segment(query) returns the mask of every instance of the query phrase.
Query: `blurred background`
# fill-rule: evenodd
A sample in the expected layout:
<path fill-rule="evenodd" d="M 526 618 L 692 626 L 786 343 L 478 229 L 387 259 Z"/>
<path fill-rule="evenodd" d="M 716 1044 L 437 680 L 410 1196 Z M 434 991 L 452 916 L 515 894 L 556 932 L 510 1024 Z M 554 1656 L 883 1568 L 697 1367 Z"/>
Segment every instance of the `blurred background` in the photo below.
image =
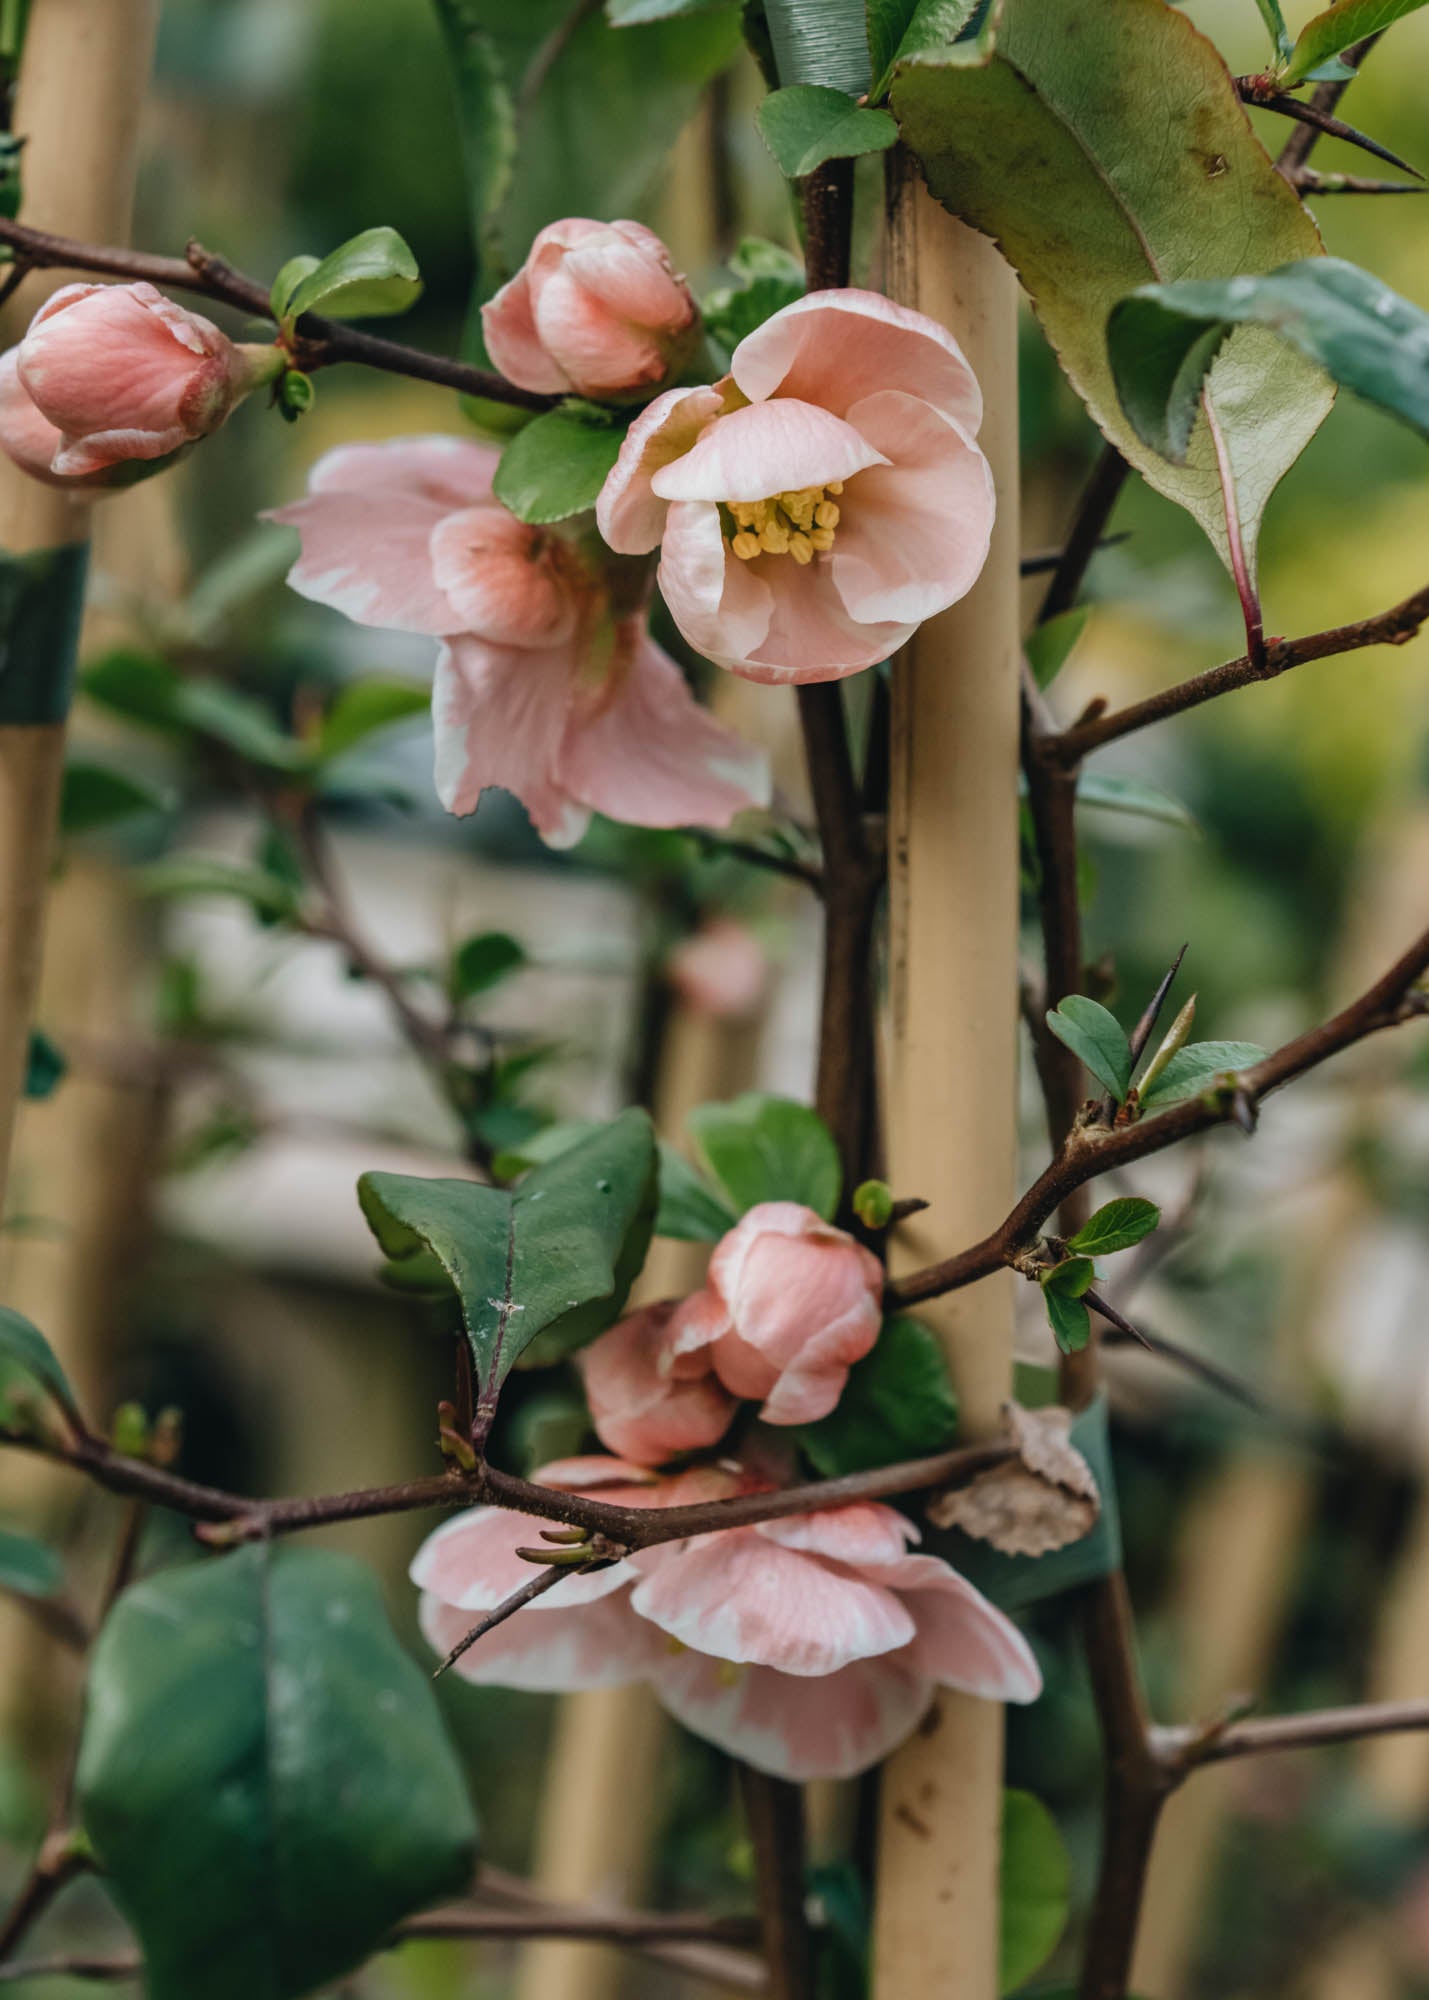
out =
<path fill-rule="evenodd" d="M 34 1064 L 0 1251 L 0 1294 L 46 1329 L 95 1409 L 182 1410 L 185 1471 L 254 1493 L 331 1490 L 430 1470 L 433 1404 L 449 1383 L 450 1330 L 424 1306 L 382 1291 L 352 1183 L 368 1167 L 436 1173 L 521 1150 L 547 1122 L 649 1102 L 674 1140 L 689 1105 L 754 1086 L 808 1095 L 817 982 L 815 900 L 798 884 L 690 839 L 598 824 L 573 855 L 551 855 L 504 793 L 463 823 L 442 815 L 430 788 L 429 643 L 357 628 L 284 589 L 296 537 L 255 517 L 301 492 L 308 466 L 335 443 L 461 427 L 455 398 L 418 384 L 334 370 L 297 426 L 250 405 L 186 467 L 102 506 Z M 1114 1361 L 1115 1452 L 1129 1572 L 1155 1704 L 1165 1720 L 1213 1716 L 1242 1694 L 1274 1710 L 1424 1692 L 1429 1643 L 1429 1058 L 1410 1035 L 1369 1046 L 1268 1108 L 1253 1146 L 1225 1133 L 1136 1172 L 1169 1224 L 1119 1278 L 1122 1309 L 1255 1386 L 1259 1415 L 1144 1357 Z M 701 294 L 720 286 L 744 236 L 797 248 L 787 195 L 751 121 L 761 87 L 728 8 L 643 30 L 658 111 L 612 112 L 619 78 L 562 87 L 523 141 L 515 199 L 478 267 L 448 61 L 433 0 L 165 0 L 158 71 L 148 107 L 135 242 L 174 254 L 191 234 L 258 275 L 381 221 L 411 242 L 427 285 L 400 338 L 454 352 L 474 293 L 560 213 L 634 214 L 660 230 Z M 1429 640 L 1301 668 L 1103 753 L 1083 816 L 1088 945 L 1107 1001 L 1129 1022 L 1183 942 L 1199 1034 L 1275 1043 L 1315 1020 L 1389 964 L 1429 907 Z M 1410 1737 L 1205 1773 L 1167 1812 L 1135 1984 L 1151 2000 L 1378 2000 L 1429 1992 L 1429 1741 Z M 592 1709 L 446 1679 L 441 1693 L 469 1761 L 491 1863 L 653 1904 L 748 1908 L 750 1861 L 724 1760 L 631 1698 Z M 1262 555 L 1268 630 L 1301 633 L 1377 611 L 1424 582 L 1429 496 L 1422 442 L 1345 398 L 1272 504 Z M 114 1503 L 10 1458 L 0 1464 L 0 1523 L 43 1528 L 66 1553 L 66 1584 L 44 1604 L 0 1602 L 0 1896 L 31 1853 L 80 1690 L 61 1612 L 93 1600 L 117 1531 Z M 1055 689 L 1065 716 L 1099 693 L 1119 703 L 1240 651 L 1232 588 L 1190 520 L 1133 481 L 1091 575 L 1092 614 Z M 556 2000 L 705 1991 L 670 1967 L 573 1948 L 427 1945 L 375 1964 L 342 1990 L 373 2000 Z M 1010 1777 L 1057 1812 L 1083 1901 L 1096 1863 L 1098 1744 L 1065 1606 L 1053 1599 L 1034 1621 L 1049 1694 L 1011 1722 Z M 1023 336 L 1024 549 L 1055 545 L 1099 442 L 1030 318 Z M 1313 204 L 1328 244 L 1429 309 L 1429 201 L 1328 195 Z M 1352 120 L 1429 168 L 1429 13 L 1400 26 L 1345 102 Z M 724 683 L 711 691 L 726 716 L 774 747 L 781 815 L 750 834 L 797 860 L 805 814 L 792 712 L 781 691 Z M 581 1446 L 584 1419 L 573 1384 L 548 1373 L 513 1380 L 495 1450 L 521 1471 Z M 398 1629 L 418 1648 L 405 1566 L 428 1522 L 407 1515 L 329 1533 L 379 1568 Z M 1249 0 L 1200 0 L 1186 9 L 1240 73 L 1264 66 L 1264 31 Z M 35 1936 L 39 1947 L 103 1946 L 117 1935 L 101 1894 L 81 1884 Z M 547 1780 L 550 1770 L 606 1785 L 596 1876 Z M 814 1832 L 826 1858 L 846 1849 L 858 1802 L 820 1798 Z M 651 1297 L 697 1280 L 698 1247 L 661 1244 Z M 145 1560 L 183 1559 L 181 1526 L 153 1520 Z M 1029 1173 L 1046 1147 L 1029 1063 L 1024 1108 Z M 863 187 L 865 271 L 876 280 L 878 186 Z M 442 1054 L 414 1045 L 402 1007 L 438 1024 Z M 316 855 L 296 839 L 294 800 L 315 800 Z M 1325 142 L 1321 170 L 1366 171 L 1362 157 Z M 52 1979 L 14 1990 L 64 2000 L 93 1989 Z M 541 0 L 521 12 L 527 37 L 566 11 Z M 1045 1331 L 1027 1319 L 1026 1355 L 1045 1360 Z M 1289 127 L 1258 112 L 1272 149 Z"/>

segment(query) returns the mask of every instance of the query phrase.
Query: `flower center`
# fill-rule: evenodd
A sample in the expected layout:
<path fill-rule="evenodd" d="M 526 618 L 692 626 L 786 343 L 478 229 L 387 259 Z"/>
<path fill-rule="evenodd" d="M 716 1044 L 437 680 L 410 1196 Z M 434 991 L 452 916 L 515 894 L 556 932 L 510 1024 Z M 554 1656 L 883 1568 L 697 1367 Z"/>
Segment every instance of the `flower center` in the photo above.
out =
<path fill-rule="evenodd" d="M 808 564 L 816 554 L 832 549 L 841 511 L 833 496 L 843 493 L 843 481 L 835 480 L 822 485 L 784 492 L 756 502 L 728 502 L 727 511 L 735 524 L 729 538 L 733 554 L 745 562 L 761 555 L 788 555 L 801 565 Z"/>

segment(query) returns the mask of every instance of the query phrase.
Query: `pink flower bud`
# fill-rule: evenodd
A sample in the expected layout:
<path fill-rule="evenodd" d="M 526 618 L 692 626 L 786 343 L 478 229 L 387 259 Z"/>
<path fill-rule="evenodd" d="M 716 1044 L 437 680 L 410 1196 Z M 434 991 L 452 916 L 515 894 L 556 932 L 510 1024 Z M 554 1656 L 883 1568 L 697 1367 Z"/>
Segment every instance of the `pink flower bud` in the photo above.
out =
<path fill-rule="evenodd" d="M 685 365 L 698 337 L 698 310 L 686 283 L 673 269 L 667 249 L 654 233 L 633 221 L 599 222 L 571 217 L 548 226 L 537 235 L 522 270 L 481 309 L 486 345 L 493 363 L 516 385 L 542 393 L 573 393 L 594 398 L 633 398 L 652 392 Z"/>
<path fill-rule="evenodd" d="M 762 1004 L 768 987 L 768 963 L 760 943 L 746 925 L 732 918 L 716 918 L 704 924 L 672 950 L 666 968 L 669 983 L 688 1008 L 713 1019 L 735 1022 L 751 1018 Z"/>
<path fill-rule="evenodd" d="M 147 283 L 106 286 L 76 284 L 59 289 L 37 312 L 0 386 L 0 444 L 26 469 L 57 484 L 112 485 L 114 470 L 130 461 L 166 462 L 186 446 L 217 429 L 248 390 L 279 372 L 284 362 L 277 348 L 235 346 L 213 323 L 174 304 Z M 41 463 L 47 438 L 40 425 L 54 429 L 54 448 L 47 463 Z"/>
<path fill-rule="evenodd" d="M 851 1366 L 872 1348 L 880 1330 L 883 1271 L 879 1261 L 847 1234 L 796 1202 L 756 1204 L 721 1241 L 712 1255 L 706 1289 L 687 1300 L 674 1317 L 669 1332 L 674 1355 L 687 1358 L 707 1348 L 715 1371 L 726 1388 L 737 1396 L 763 1399 L 762 1418 L 772 1424 L 803 1424 L 825 1416 L 837 1405 Z"/>
<path fill-rule="evenodd" d="M 603 1444 L 624 1459 L 654 1467 L 676 1455 L 716 1444 L 730 1426 L 736 1403 L 711 1373 L 706 1353 L 676 1356 L 669 1340 L 669 1324 L 680 1302 L 668 1299 L 637 1311 L 602 1334 L 580 1357 L 594 1427 Z"/>

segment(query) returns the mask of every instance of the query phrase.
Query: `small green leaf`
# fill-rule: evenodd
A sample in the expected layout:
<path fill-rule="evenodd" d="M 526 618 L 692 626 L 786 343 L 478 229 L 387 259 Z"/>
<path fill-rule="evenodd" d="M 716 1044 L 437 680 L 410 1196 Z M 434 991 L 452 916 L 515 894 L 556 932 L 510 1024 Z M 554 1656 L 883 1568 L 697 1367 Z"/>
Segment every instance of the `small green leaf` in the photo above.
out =
<path fill-rule="evenodd" d="M 427 712 L 430 707 L 430 689 L 410 680 L 372 676 L 345 685 L 323 719 L 319 739 L 319 753 L 325 761 L 345 753 L 378 730 Z"/>
<path fill-rule="evenodd" d="M 1000 0 L 868 0 L 869 36 L 875 80 L 868 101 L 878 103 L 887 93 L 897 64 L 910 62 L 963 63 L 982 64 L 990 57 L 995 37 Z M 896 40 L 890 41 L 890 30 L 896 30 Z"/>
<path fill-rule="evenodd" d="M 939 1340 L 925 1325 L 910 1316 L 892 1315 L 885 1321 L 875 1346 L 852 1370 L 836 1407 L 826 1418 L 797 1428 L 795 1436 L 818 1472 L 831 1477 L 928 1455 L 950 1448 L 957 1436 L 958 1403 Z"/>
<path fill-rule="evenodd" d="M 1044 1292 L 1070 1298 L 1081 1298 L 1096 1279 L 1096 1270 L 1090 1256 L 1079 1254 L 1067 1257 L 1043 1274 L 1040 1281 Z"/>
<path fill-rule="evenodd" d="M 528 954 L 518 940 L 504 932 L 488 931 L 469 936 L 453 951 L 449 975 L 449 991 L 453 1002 L 463 1002 L 489 990 L 526 963 Z"/>
<path fill-rule="evenodd" d="M 282 375 L 278 388 L 278 406 L 283 417 L 289 421 L 295 421 L 312 408 L 316 399 L 316 388 L 310 376 L 298 369 L 290 367 Z"/>
<path fill-rule="evenodd" d="M 690 1114 L 686 1123 L 707 1165 L 740 1214 L 762 1202 L 798 1201 L 828 1221 L 836 1211 L 843 1180 L 838 1150 L 827 1128 L 813 1111 L 792 1100 L 751 1091 L 730 1102 L 703 1105 Z"/>
<path fill-rule="evenodd" d="M 1278 0 L 1256 0 L 1256 4 L 1271 38 L 1276 64 L 1283 65 L 1289 58 L 1292 46 L 1292 41 Z"/>
<path fill-rule="evenodd" d="M 68 1065 L 63 1053 L 50 1037 L 39 1030 L 32 1030 L 29 1038 L 24 1093 L 27 1099 L 41 1101 L 50 1098 L 67 1073 Z"/>
<path fill-rule="evenodd" d="M 1099 1208 L 1068 1242 L 1068 1249 L 1089 1257 L 1111 1254 L 1135 1245 L 1157 1227 L 1162 1214 L 1155 1203 L 1140 1197 L 1122 1197 L 1114 1199 Z"/>
<path fill-rule="evenodd" d="M 1078 805 L 1174 826 L 1187 831 L 1200 833 L 1200 825 L 1186 805 L 1172 795 L 1140 779 L 1083 770 L 1078 774 L 1076 796 Z"/>
<path fill-rule="evenodd" d="M 306 770 L 311 762 L 310 750 L 279 728 L 266 705 L 239 690 L 212 679 L 178 678 L 173 692 L 172 719 L 180 727 L 191 729 L 222 743 L 250 762 L 279 772 L 290 773 Z"/>
<path fill-rule="evenodd" d="M 808 176 L 829 159 L 858 156 L 884 150 L 897 142 L 897 126 L 886 111 L 857 106 L 853 97 L 842 91 L 807 84 L 793 86 L 773 92 L 758 106 L 757 121 L 762 136 L 782 173 L 790 180 Z"/>
<path fill-rule="evenodd" d="M 421 294 L 422 284 L 414 256 L 402 237 L 393 229 L 383 226 L 369 229 L 348 240 L 302 275 L 291 289 L 282 319 L 296 319 L 306 312 L 319 311 L 329 318 L 363 318 L 395 315 L 407 311 Z"/>
<path fill-rule="evenodd" d="M 672 1147 L 662 1141 L 659 1147 L 660 1200 L 654 1228 L 655 1235 L 676 1240 L 715 1242 L 736 1224 L 738 1217 L 711 1185 Z"/>
<path fill-rule="evenodd" d="M 72 1388 L 51 1346 L 33 1323 L 12 1308 L 0 1306 L 0 1363 L 11 1362 L 40 1385 L 78 1431 L 85 1429 Z"/>
<path fill-rule="evenodd" d="M 60 804 L 60 830 L 66 837 L 74 837 L 95 831 L 140 814 L 170 810 L 174 803 L 173 795 L 157 789 L 112 766 L 87 760 L 68 760 L 65 767 Z"/>
<path fill-rule="evenodd" d="M 1143 1112 L 1159 1111 L 1173 1104 L 1198 1095 L 1212 1086 L 1219 1077 L 1249 1068 L 1264 1059 L 1266 1051 L 1258 1045 L 1232 1041 L 1210 1041 L 1190 1044 L 1173 1055 L 1140 1103 Z"/>
<path fill-rule="evenodd" d="M 520 520 L 538 525 L 556 522 L 592 508 L 619 453 L 625 429 L 603 412 L 596 413 L 590 406 L 567 404 L 541 415 L 516 434 L 503 452 L 493 483 L 493 494 Z"/>
<path fill-rule="evenodd" d="M 295 2000 L 339 1978 L 373 1952 L 404 1917 L 469 1885 L 477 1832 L 459 1765 L 448 1741 L 428 1676 L 402 1651 L 389 1627 L 375 1577 L 349 1556 L 260 1542 L 216 1559 L 159 1572 L 126 1590 L 105 1624 L 93 1653 L 76 1783 L 82 1824 L 142 1945 L 148 2000 Z"/>
<path fill-rule="evenodd" d="M 63 1566 L 57 1553 L 46 1544 L 31 1535 L 0 1529 L 0 1587 L 23 1596 L 41 1599 L 53 1597 L 63 1584 Z"/>
<path fill-rule="evenodd" d="M 1282 265 L 1262 276 L 1147 285 L 1114 306 L 1107 327 L 1108 352 L 1122 410 L 1144 443 L 1175 464 L 1186 459 L 1206 376 L 1231 330 L 1242 325 L 1267 327 L 1341 385 L 1429 436 L 1429 315 L 1361 268 L 1337 258 L 1314 257 Z"/>
<path fill-rule="evenodd" d="M 1380 32 L 1425 4 L 1425 0 L 1340 0 L 1338 4 L 1313 17 L 1301 31 L 1280 80 L 1287 90 L 1308 79 L 1318 66 L 1369 35 Z"/>
<path fill-rule="evenodd" d="M 206 896 L 231 896 L 248 903 L 258 917 L 271 922 L 293 915 L 299 902 L 290 883 L 268 870 L 222 858 L 197 855 L 177 855 L 138 871 L 133 879 L 138 894 L 160 897 L 183 895 Z"/>
<path fill-rule="evenodd" d="M 1090 616 L 1091 606 L 1077 606 L 1036 626 L 1028 634 L 1024 642 L 1024 650 L 1038 687 L 1044 690 L 1050 686 L 1081 637 Z"/>
<path fill-rule="evenodd" d="M 322 260 L 310 254 L 300 254 L 288 260 L 280 269 L 270 290 L 270 307 L 274 319 L 280 323 L 289 317 L 292 309 L 292 300 L 300 285 L 310 274 L 318 269 Z"/>
<path fill-rule="evenodd" d="M 1000 1908 L 1000 1990 L 1007 1994 L 1022 1986 L 1052 1954 L 1065 1930 L 1070 1908 L 1070 1860 L 1056 1821 L 1040 1800 L 1025 1791 L 1007 1790 L 1003 1799 Z"/>
<path fill-rule="evenodd" d="M 1048 1028 L 1078 1057 L 1094 1078 L 1120 1103 L 1124 1100 L 1130 1087 L 1132 1060 L 1128 1038 L 1113 1015 L 1098 1003 L 1083 995 L 1071 995 L 1046 1016 Z"/>
<path fill-rule="evenodd" d="M 1044 1305 L 1058 1348 L 1065 1353 L 1078 1352 L 1086 1346 L 1090 1336 L 1090 1316 L 1087 1308 L 1081 1299 L 1043 1286 Z"/>
<path fill-rule="evenodd" d="M 894 1203 L 891 1188 L 882 1180 L 873 1179 L 864 1182 L 855 1190 L 852 1200 L 854 1213 L 865 1227 L 872 1230 L 887 1229 L 892 1217 Z"/>

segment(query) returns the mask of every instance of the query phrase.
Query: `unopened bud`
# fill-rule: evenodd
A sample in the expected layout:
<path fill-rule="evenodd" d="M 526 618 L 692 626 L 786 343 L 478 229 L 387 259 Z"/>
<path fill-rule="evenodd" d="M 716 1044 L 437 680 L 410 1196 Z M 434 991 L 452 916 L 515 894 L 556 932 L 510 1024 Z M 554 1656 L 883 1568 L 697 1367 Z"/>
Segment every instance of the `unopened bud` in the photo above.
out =
<path fill-rule="evenodd" d="M 150 1428 L 146 1411 L 137 1402 L 128 1402 L 118 1407 L 114 1413 L 111 1429 L 111 1440 L 116 1451 L 128 1457 L 144 1458 L 148 1455 L 150 1440 Z"/>
<path fill-rule="evenodd" d="M 1138 1096 L 1144 1098 L 1164 1071 L 1171 1059 L 1187 1041 L 1194 1021 L 1197 996 L 1193 993 L 1179 1012 L 1136 1084 Z"/>
<path fill-rule="evenodd" d="M 874 1178 L 862 1183 L 855 1191 L 852 1204 L 855 1214 L 865 1227 L 871 1230 L 880 1230 L 887 1227 L 892 1218 L 894 1205 L 891 1189 L 886 1182 Z"/>

